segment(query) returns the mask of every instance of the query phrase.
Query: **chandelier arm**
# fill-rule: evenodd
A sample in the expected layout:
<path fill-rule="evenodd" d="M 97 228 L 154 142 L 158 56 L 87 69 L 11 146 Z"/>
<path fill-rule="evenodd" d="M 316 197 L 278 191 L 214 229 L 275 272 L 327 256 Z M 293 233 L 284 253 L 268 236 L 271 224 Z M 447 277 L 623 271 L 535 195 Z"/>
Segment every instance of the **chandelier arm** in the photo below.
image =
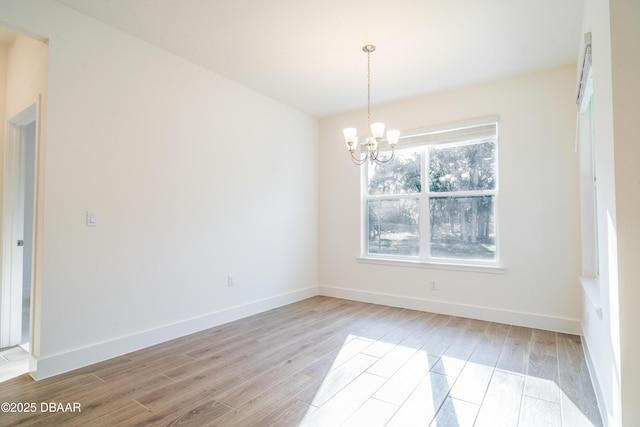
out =
<path fill-rule="evenodd" d="M 363 157 L 365 158 L 359 157 L 361 158 L 356 157 L 352 151 L 351 154 L 351 159 L 354 164 L 358 166 L 360 166 L 364 164 L 367 161 L 368 157 L 368 156 Z"/>
<path fill-rule="evenodd" d="M 375 156 L 372 156 L 371 159 L 372 160 L 379 163 L 387 163 L 393 159 L 394 158 L 395 150 L 393 146 L 391 149 L 391 154 L 388 158 L 384 159 L 379 159 L 378 157 L 379 151 L 376 151 Z"/>

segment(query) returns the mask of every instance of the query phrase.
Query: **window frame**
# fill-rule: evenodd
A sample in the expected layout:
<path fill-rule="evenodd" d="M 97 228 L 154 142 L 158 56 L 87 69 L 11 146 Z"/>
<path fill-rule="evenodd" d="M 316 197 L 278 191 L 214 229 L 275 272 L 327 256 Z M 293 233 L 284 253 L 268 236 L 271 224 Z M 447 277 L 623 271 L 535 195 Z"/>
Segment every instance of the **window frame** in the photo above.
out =
<path fill-rule="evenodd" d="M 502 273 L 506 271 L 500 261 L 498 216 L 499 182 L 498 151 L 499 151 L 498 117 L 491 117 L 471 121 L 455 123 L 442 126 L 405 132 L 396 151 L 414 146 L 421 151 L 420 170 L 421 191 L 416 193 L 395 194 L 387 195 L 368 195 L 368 176 L 369 164 L 364 165 L 361 169 L 360 186 L 361 225 L 360 250 L 359 262 L 393 265 L 406 265 L 414 267 L 441 268 L 459 270 Z M 495 136 L 493 140 L 495 148 L 495 175 L 496 179 L 495 188 L 490 190 L 471 190 L 447 192 L 432 192 L 429 183 L 429 147 L 435 145 L 444 146 L 448 145 L 452 146 L 472 144 L 472 139 L 449 142 L 427 142 L 415 143 L 402 147 L 402 139 L 414 140 L 417 136 L 453 132 L 463 129 L 490 125 L 495 125 Z M 478 259 L 448 258 L 434 257 L 430 254 L 431 250 L 430 233 L 431 228 L 429 204 L 431 199 L 476 197 L 489 196 L 493 197 L 493 222 L 495 241 L 495 259 L 488 260 Z M 398 200 L 401 199 L 418 199 L 420 220 L 418 221 L 419 243 L 419 255 L 373 254 L 368 253 L 368 239 L 369 225 L 368 202 L 374 200 Z"/>

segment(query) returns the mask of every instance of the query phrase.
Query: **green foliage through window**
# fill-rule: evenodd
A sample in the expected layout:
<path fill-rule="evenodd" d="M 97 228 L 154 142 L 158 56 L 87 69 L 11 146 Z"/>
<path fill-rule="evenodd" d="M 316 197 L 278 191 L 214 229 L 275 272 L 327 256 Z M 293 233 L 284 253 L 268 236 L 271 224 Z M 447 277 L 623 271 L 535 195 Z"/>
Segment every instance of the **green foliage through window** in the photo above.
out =
<path fill-rule="evenodd" d="M 391 161 L 387 163 L 375 163 L 368 166 L 368 194 L 373 195 L 399 194 L 418 193 L 421 191 L 421 150 L 416 150 L 406 149 L 404 150 L 399 150 Z"/>
<path fill-rule="evenodd" d="M 493 141 L 484 142 L 450 146 L 435 146 L 429 147 L 429 170 L 430 192 L 436 192 L 463 191 L 468 190 L 495 190 L 495 145 Z"/>
<path fill-rule="evenodd" d="M 384 164 L 367 164 L 363 198 L 367 234 L 364 242 L 367 255 L 429 260 L 433 259 L 497 261 L 495 213 L 497 190 L 497 125 L 491 135 L 475 136 L 469 131 L 470 137 L 466 139 L 458 138 L 455 142 L 415 144 L 397 151 L 394 160 Z"/>

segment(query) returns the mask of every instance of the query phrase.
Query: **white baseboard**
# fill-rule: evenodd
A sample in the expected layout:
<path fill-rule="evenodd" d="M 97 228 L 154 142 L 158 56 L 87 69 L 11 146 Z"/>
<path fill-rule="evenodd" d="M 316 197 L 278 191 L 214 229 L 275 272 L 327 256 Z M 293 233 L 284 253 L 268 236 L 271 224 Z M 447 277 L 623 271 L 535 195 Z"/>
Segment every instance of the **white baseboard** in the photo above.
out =
<path fill-rule="evenodd" d="M 31 374 L 36 380 L 40 380 L 164 342 L 298 301 L 318 295 L 322 295 L 345 299 L 470 318 L 581 335 L 581 326 L 578 320 L 476 306 L 452 303 L 434 300 L 328 286 L 311 287 L 229 308 L 187 320 L 65 352 L 40 358 L 30 367 Z"/>
<path fill-rule="evenodd" d="M 572 319 L 486 307 L 462 304 L 412 297 L 329 286 L 319 286 L 320 295 L 403 308 L 476 319 L 512 325 L 528 327 L 572 334 L 581 335 L 582 330 L 580 320 Z"/>
<path fill-rule="evenodd" d="M 37 381 L 46 378 L 86 366 L 141 349 L 246 317 L 317 295 L 318 291 L 316 287 L 309 287 L 303 289 L 228 308 L 205 315 L 107 341 L 62 353 L 43 357 L 37 360 L 35 369 L 30 369 L 32 375 Z"/>
<path fill-rule="evenodd" d="M 582 341 L 583 349 L 587 366 L 589 374 L 594 390 L 598 404 L 598 408 L 600 413 L 601 419 L 606 426 L 608 419 L 602 416 L 608 413 L 607 408 L 607 402 L 604 397 L 600 383 L 596 374 L 595 366 L 592 359 L 590 350 L 587 342 L 586 335 L 583 335 Z"/>

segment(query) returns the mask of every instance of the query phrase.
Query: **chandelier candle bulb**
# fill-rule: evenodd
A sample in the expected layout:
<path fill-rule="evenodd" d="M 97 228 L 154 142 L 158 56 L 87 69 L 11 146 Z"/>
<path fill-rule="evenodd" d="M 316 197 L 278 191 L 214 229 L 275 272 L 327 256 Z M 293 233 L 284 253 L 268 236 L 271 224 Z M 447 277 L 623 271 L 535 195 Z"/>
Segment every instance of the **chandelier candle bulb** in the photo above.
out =
<path fill-rule="evenodd" d="M 387 140 L 390 147 L 395 147 L 397 144 L 399 140 L 399 131 L 397 130 L 390 130 L 388 131 L 387 132 Z"/>
<path fill-rule="evenodd" d="M 346 128 L 344 129 L 343 130 L 344 136 L 348 151 L 349 150 L 352 155 L 357 147 L 358 139 L 356 135 L 357 133 L 357 129 L 355 128 Z"/>
<path fill-rule="evenodd" d="M 343 131 L 344 137 L 347 144 L 349 146 L 356 140 L 357 136 L 357 129 L 355 128 L 344 128 Z"/>
<path fill-rule="evenodd" d="M 370 150 L 369 149 L 370 153 L 375 153 L 378 147 L 378 139 L 374 137 L 368 137 L 367 140 L 367 146 Z"/>
<path fill-rule="evenodd" d="M 381 138 L 384 134 L 384 130 L 385 126 L 384 123 L 374 123 L 372 124 L 371 125 L 371 132 L 374 138 Z"/>

